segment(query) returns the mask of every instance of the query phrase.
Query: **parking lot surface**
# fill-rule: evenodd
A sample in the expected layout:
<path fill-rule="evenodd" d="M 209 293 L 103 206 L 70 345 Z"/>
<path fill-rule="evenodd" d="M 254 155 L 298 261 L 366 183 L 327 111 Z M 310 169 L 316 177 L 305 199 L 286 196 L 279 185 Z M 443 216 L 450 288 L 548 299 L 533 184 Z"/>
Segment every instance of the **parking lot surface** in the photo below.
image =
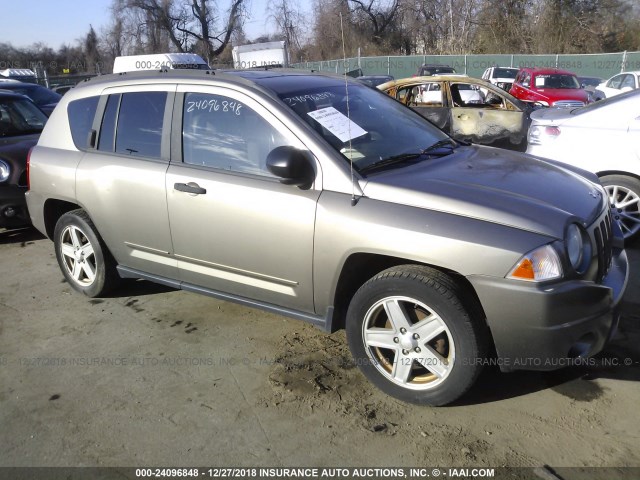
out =
<path fill-rule="evenodd" d="M 140 281 L 128 281 L 109 298 L 89 299 L 72 290 L 64 281 L 56 261 L 52 243 L 33 230 L 0 231 L 0 422 L 1 466 L 490 466 L 640 466 L 640 418 L 637 414 L 640 373 L 640 250 L 629 249 L 632 276 L 623 307 L 623 318 L 619 334 L 601 355 L 587 364 L 550 372 L 521 372 L 502 374 L 488 367 L 471 392 L 451 407 L 416 407 L 389 398 L 370 385 L 351 362 L 343 331 L 328 335 L 310 325 L 268 313 Z"/>

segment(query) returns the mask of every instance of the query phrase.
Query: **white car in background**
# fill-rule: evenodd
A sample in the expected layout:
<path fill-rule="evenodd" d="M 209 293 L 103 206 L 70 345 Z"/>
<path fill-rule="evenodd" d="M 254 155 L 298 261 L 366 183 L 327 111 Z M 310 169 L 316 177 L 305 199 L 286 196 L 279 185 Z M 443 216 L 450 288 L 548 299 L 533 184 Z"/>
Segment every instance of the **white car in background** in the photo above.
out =
<path fill-rule="evenodd" d="M 640 88 L 640 71 L 633 71 L 631 72 L 625 72 L 615 75 L 609 79 L 597 86 L 594 93 L 594 100 L 600 100 L 607 98 L 626 92 Z"/>
<path fill-rule="evenodd" d="M 613 216 L 619 225 L 626 240 L 638 235 L 640 231 L 640 90 L 634 90 L 582 107 L 570 109 L 541 109 L 531 113 L 532 122 L 529 129 L 527 153 L 563 162 L 597 174 L 609 195 Z"/>
<path fill-rule="evenodd" d="M 481 78 L 491 83 L 508 92 L 513 84 L 519 70 L 518 68 L 506 67 L 489 67 L 484 72 Z"/>

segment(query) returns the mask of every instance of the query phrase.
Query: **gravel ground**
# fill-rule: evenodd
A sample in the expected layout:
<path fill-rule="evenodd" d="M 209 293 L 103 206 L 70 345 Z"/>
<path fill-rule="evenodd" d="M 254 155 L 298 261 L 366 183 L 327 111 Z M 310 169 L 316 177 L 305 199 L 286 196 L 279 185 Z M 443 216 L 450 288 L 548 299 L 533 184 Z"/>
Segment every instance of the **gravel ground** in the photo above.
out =
<path fill-rule="evenodd" d="M 640 284 L 637 273 L 640 263 L 639 249 L 629 249 L 633 277 L 625 299 L 623 320 L 620 333 L 592 365 L 545 373 L 525 372 L 506 374 L 487 368 L 472 391 L 454 406 L 436 408 L 418 407 L 397 402 L 374 389 L 351 363 L 343 331 L 329 335 L 305 323 L 141 281 L 128 281 L 110 298 L 88 300 L 63 281 L 53 253 L 53 244 L 31 229 L 17 232 L 0 231 L 0 466 L 454 466 L 485 467 L 550 465 L 555 467 L 640 466 L 640 418 L 637 414 L 640 373 Z"/>

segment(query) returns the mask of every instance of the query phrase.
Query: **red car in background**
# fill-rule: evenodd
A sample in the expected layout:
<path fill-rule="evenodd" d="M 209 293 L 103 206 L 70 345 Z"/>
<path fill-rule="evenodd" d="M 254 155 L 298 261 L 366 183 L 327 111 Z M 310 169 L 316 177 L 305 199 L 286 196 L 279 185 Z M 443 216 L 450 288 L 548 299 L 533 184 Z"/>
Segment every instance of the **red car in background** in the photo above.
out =
<path fill-rule="evenodd" d="M 510 91 L 514 97 L 527 102 L 536 102 L 546 106 L 554 107 L 578 107 L 586 105 L 589 101 L 587 92 L 581 88 L 581 84 L 574 73 L 568 71 L 552 68 L 521 68 Z"/>

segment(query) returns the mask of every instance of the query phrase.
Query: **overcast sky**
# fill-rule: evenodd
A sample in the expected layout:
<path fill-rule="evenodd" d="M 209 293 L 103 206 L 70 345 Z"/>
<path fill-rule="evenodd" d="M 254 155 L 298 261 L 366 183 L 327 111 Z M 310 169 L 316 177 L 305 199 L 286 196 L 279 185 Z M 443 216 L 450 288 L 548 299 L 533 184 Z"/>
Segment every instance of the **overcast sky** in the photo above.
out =
<path fill-rule="evenodd" d="M 40 41 L 57 50 L 62 44 L 73 44 L 87 34 L 90 23 L 99 34 L 103 27 L 109 24 L 110 18 L 109 12 L 110 0 L 0 0 L 1 21 L 0 42 L 7 42 L 17 47 L 27 46 Z M 267 0 L 247 0 L 252 17 L 245 23 L 245 32 L 250 39 L 269 33 L 274 28 L 268 23 L 266 8 Z M 220 0 L 219 4 L 226 10 L 229 4 L 229 0 Z M 304 0 L 298 3 L 308 3 Z"/>

